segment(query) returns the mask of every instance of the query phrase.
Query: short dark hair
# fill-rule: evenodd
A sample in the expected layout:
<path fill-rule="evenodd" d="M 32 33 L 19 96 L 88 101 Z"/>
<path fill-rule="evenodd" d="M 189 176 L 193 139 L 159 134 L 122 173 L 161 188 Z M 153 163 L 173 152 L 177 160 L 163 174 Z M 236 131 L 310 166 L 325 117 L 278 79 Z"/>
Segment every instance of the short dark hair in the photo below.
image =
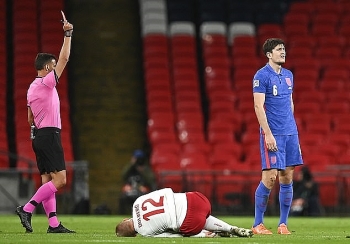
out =
<path fill-rule="evenodd" d="M 49 63 L 54 59 L 56 62 L 57 60 L 57 59 L 55 55 L 47 53 L 38 53 L 35 59 L 35 68 L 36 70 L 40 70 L 44 69 L 44 66 Z"/>
<path fill-rule="evenodd" d="M 284 41 L 282 39 L 276 38 L 270 38 L 266 40 L 263 45 L 263 52 L 265 56 L 268 52 L 272 52 L 272 51 L 276 46 L 281 44 L 285 45 Z"/>

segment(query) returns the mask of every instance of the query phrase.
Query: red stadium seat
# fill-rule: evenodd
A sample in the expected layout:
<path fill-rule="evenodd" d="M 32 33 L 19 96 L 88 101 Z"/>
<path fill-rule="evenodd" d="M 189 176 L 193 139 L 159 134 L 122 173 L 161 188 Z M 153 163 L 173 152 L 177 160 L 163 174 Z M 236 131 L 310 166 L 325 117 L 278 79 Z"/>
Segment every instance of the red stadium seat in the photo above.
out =
<path fill-rule="evenodd" d="M 168 142 L 170 143 L 165 143 L 156 145 L 153 149 L 152 147 L 152 151 L 157 151 L 173 153 L 178 154 L 180 153 L 182 149 L 181 148 L 181 144 L 177 142 Z"/>
<path fill-rule="evenodd" d="M 216 200 L 219 207 L 225 207 L 242 206 L 249 207 L 253 202 L 250 196 L 250 192 L 247 192 L 247 188 L 249 188 L 250 182 L 248 181 L 246 176 L 240 172 L 245 171 L 244 164 L 233 163 L 235 164 L 217 164 L 213 166 L 213 171 L 214 169 L 216 173 L 216 177 L 212 180 L 215 187 L 214 196 Z"/>
<path fill-rule="evenodd" d="M 306 133 L 314 133 L 327 134 L 331 132 L 331 116 L 328 114 L 323 113 L 320 113 L 316 114 L 312 114 L 306 115 L 303 117 L 306 131 Z"/>
<path fill-rule="evenodd" d="M 174 116 L 172 112 L 153 112 L 149 114 L 149 117 L 147 123 L 147 130 L 149 137 L 153 131 L 159 131 L 174 132 L 175 126 L 175 120 Z"/>
<path fill-rule="evenodd" d="M 206 155 L 208 155 L 211 151 L 211 145 L 205 141 L 201 142 L 199 142 L 189 143 L 183 144 L 182 149 L 182 153 L 187 154 L 196 153 L 200 153 Z"/>
<path fill-rule="evenodd" d="M 188 154 L 180 156 L 180 158 L 182 167 L 184 171 L 185 177 L 184 182 L 186 186 L 186 191 L 197 191 L 203 193 L 208 199 L 212 198 L 213 189 L 212 180 L 213 182 L 213 177 L 212 173 L 210 169 L 210 165 L 208 164 L 206 156 L 201 154 Z"/>
<path fill-rule="evenodd" d="M 284 32 L 286 36 L 287 40 L 292 40 L 295 36 L 299 35 L 303 36 L 307 36 L 309 33 L 309 26 L 305 23 L 306 24 L 301 24 L 297 22 L 295 22 L 291 23 L 285 24 Z M 294 16 L 297 18 L 300 16 Z"/>
<path fill-rule="evenodd" d="M 205 137 L 204 132 L 200 131 L 178 130 L 178 139 L 182 144 L 193 143 L 201 143 L 205 142 Z"/>
<path fill-rule="evenodd" d="M 214 119 L 212 120 L 218 119 L 227 121 L 231 123 L 232 123 L 234 130 L 235 133 L 241 133 L 242 129 L 243 121 L 242 115 L 239 113 L 235 112 L 231 113 L 221 112 L 216 112 L 218 113 L 213 113 L 209 114 L 210 119 Z"/>
<path fill-rule="evenodd" d="M 349 113 L 344 111 L 345 112 L 337 113 L 336 112 L 335 116 L 333 116 L 333 120 L 334 132 L 338 133 L 349 134 L 350 132 L 350 123 L 349 125 L 350 118 Z M 332 105 L 336 107 L 337 106 L 336 103 L 332 103 L 336 105 Z M 342 102 L 339 103 L 343 104 Z"/>
<path fill-rule="evenodd" d="M 230 165 L 237 164 L 239 161 L 237 156 L 232 154 L 233 153 L 227 153 L 220 151 L 214 151 L 210 154 L 209 161 L 211 168 L 215 168 L 217 169 L 223 166 L 220 165 Z"/>
<path fill-rule="evenodd" d="M 328 113 L 332 114 L 335 116 L 342 114 L 346 114 L 349 113 L 349 103 L 342 101 L 333 101 L 335 102 L 325 104 L 324 109 L 325 112 Z"/>
<path fill-rule="evenodd" d="M 221 131 L 232 132 L 234 127 L 233 127 L 232 123 L 229 122 L 224 120 L 216 119 L 211 119 L 213 120 L 209 120 L 208 123 L 207 129 L 210 131 Z"/>
<path fill-rule="evenodd" d="M 322 79 L 330 79 L 335 80 L 337 79 L 341 81 L 347 81 L 348 78 L 350 73 L 349 74 L 348 68 L 344 67 L 337 67 L 329 65 L 326 69 L 325 67 L 323 74 Z"/>
<path fill-rule="evenodd" d="M 257 52 L 256 49 L 253 48 L 248 46 L 241 47 L 237 46 L 233 46 L 231 51 L 231 55 L 233 59 L 239 58 L 244 55 L 249 55 L 247 56 L 253 57 L 257 56 Z"/>
<path fill-rule="evenodd" d="M 219 80 L 217 79 L 229 80 L 230 78 L 230 70 L 226 67 L 217 67 L 207 66 L 204 71 L 205 73 L 205 80 L 211 80 L 209 79 Z"/>
<path fill-rule="evenodd" d="M 220 101 L 214 100 L 216 101 L 211 101 L 209 105 L 209 114 L 211 118 L 217 117 L 216 116 L 217 114 L 222 113 L 235 113 L 234 104 L 228 101 Z"/>
<path fill-rule="evenodd" d="M 189 68 L 196 69 L 197 63 L 195 58 L 196 57 L 191 55 L 189 56 L 186 55 L 186 56 L 182 53 L 181 52 L 178 56 L 173 55 L 172 60 L 171 59 L 174 68 Z"/>
<path fill-rule="evenodd" d="M 175 95 L 174 93 L 176 104 L 178 100 L 179 101 L 186 102 L 191 102 L 199 104 L 201 103 L 201 98 L 198 90 L 196 89 L 199 87 L 193 86 L 192 89 L 175 90 Z"/>
<path fill-rule="evenodd" d="M 187 112 L 193 112 L 198 113 L 196 112 L 201 112 L 201 105 L 199 101 L 193 100 L 195 101 L 189 100 L 177 100 L 175 104 L 175 108 L 178 113 Z"/>
<path fill-rule="evenodd" d="M 238 57 L 233 57 L 232 62 L 232 66 L 234 70 L 234 74 L 238 72 L 239 72 L 240 69 L 244 69 L 246 70 L 253 71 L 253 73 L 251 75 L 252 78 L 256 71 L 256 70 L 262 67 L 264 64 L 260 59 L 258 56 L 260 52 L 259 51 L 258 55 L 248 57 L 244 56 Z M 236 80 L 236 78 L 233 79 Z"/>
<path fill-rule="evenodd" d="M 325 36 L 322 38 L 318 40 L 318 48 L 327 48 L 333 46 L 340 47 L 342 50 L 347 45 L 347 41 L 345 37 L 341 35 L 337 34 L 336 35 L 330 36 Z M 349 62 L 348 60 L 347 63 Z"/>
<path fill-rule="evenodd" d="M 346 89 L 346 85 L 343 79 L 329 77 L 325 79 L 321 79 L 319 82 L 319 87 L 320 91 L 325 92 L 340 92 Z"/>
<path fill-rule="evenodd" d="M 146 99 L 148 103 L 153 103 L 153 102 L 157 103 L 161 102 L 172 103 L 171 94 L 166 90 L 149 90 L 146 95 Z"/>
<path fill-rule="evenodd" d="M 335 175 L 330 175 L 328 172 L 327 176 L 320 175 L 316 174 L 314 174 L 315 181 L 319 184 L 319 189 L 321 205 L 324 207 L 329 208 L 334 208 L 339 205 L 339 198 L 338 181 L 338 177 Z"/>
<path fill-rule="evenodd" d="M 340 4 L 333 4 L 335 3 L 331 0 L 326 0 L 320 1 L 314 0 L 310 0 L 310 2 L 314 4 L 315 12 L 316 14 L 325 13 L 332 14 L 336 14 L 337 16 L 341 16 L 343 10 Z"/>
<path fill-rule="evenodd" d="M 173 106 L 171 101 L 161 101 L 163 102 L 155 101 L 148 101 L 147 106 L 147 108 L 148 114 L 156 112 L 163 112 L 168 113 L 173 111 Z"/>
<path fill-rule="evenodd" d="M 207 46 L 212 46 L 210 45 L 217 46 L 226 46 L 227 44 L 227 37 L 225 35 L 217 34 L 206 34 L 206 35 L 202 37 L 202 44 L 204 47 Z"/>
<path fill-rule="evenodd" d="M 348 149 L 350 145 L 350 135 L 346 133 L 344 133 L 340 130 L 335 130 L 334 132 L 328 135 L 327 135 L 326 139 L 328 144 L 332 144 L 337 146 L 340 150 L 344 151 Z"/>
<path fill-rule="evenodd" d="M 251 48 L 257 46 L 257 40 L 255 36 L 251 36 L 246 35 L 242 36 L 238 36 L 234 37 L 234 39 L 233 43 L 232 48 L 249 47 Z"/>
<path fill-rule="evenodd" d="M 231 62 L 228 56 L 215 56 L 211 57 L 206 57 L 204 60 L 205 65 L 206 67 L 209 66 L 214 67 L 225 68 L 229 69 L 231 66 Z"/>
<path fill-rule="evenodd" d="M 152 146 L 154 146 L 158 144 L 167 143 L 173 143 L 177 141 L 177 139 L 175 135 L 175 132 L 157 131 L 152 131 L 150 134 L 149 139 Z"/>
<path fill-rule="evenodd" d="M 288 27 L 287 26 L 296 24 L 302 26 L 308 26 L 310 22 L 310 15 L 307 13 L 302 13 L 298 12 L 297 14 L 294 12 L 288 12 L 284 15 L 284 19 L 283 21 L 284 27 Z"/>
<path fill-rule="evenodd" d="M 320 153 L 316 151 L 311 151 L 311 153 L 307 153 L 305 156 L 303 153 L 303 159 L 304 163 L 308 165 L 313 171 L 322 171 L 326 165 L 332 164 L 331 157 L 328 156 L 330 155 Z"/>
<path fill-rule="evenodd" d="M 168 187 L 172 188 L 174 192 L 183 192 L 184 188 L 183 182 L 182 169 L 181 170 L 178 154 L 171 153 L 165 152 L 161 153 L 157 152 L 152 154 L 150 160 L 152 168 L 156 174 L 157 184 L 160 188 Z"/>
<path fill-rule="evenodd" d="M 330 98 L 327 98 L 325 93 L 318 90 L 311 90 L 307 92 L 303 92 L 306 91 L 301 88 L 304 86 L 301 86 L 300 89 L 295 89 L 302 92 L 297 92 L 294 94 L 293 92 L 293 99 L 296 106 L 296 107 L 303 106 L 302 104 L 305 102 L 317 102 L 321 104 Z M 316 87 L 316 84 L 313 85 L 311 89 Z M 310 89 L 307 85 L 306 87 L 308 87 L 305 89 L 309 90 Z M 299 83 L 299 81 L 297 84 L 298 88 Z"/>
<path fill-rule="evenodd" d="M 316 147 L 324 143 L 325 140 L 327 135 L 325 135 L 318 133 L 303 133 L 305 134 L 300 134 L 299 137 L 300 143 L 303 153 L 303 155 L 305 151 L 311 149 L 311 150 Z"/>
<path fill-rule="evenodd" d="M 203 57 L 204 59 L 208 58 L 217 57 L 227 57 L 228 55 L 228 50 L 227 46 L 205 46 L 203 50 Z"/>
<path fill-rule="evenodd" d="M 288 52 L 294 48 L 294 47 L 298 47 L 301 46 L 310 48 L 312 51 L 316 47 L 317 43 L 318 40 L 308 32 L 306 35 L 299 35 L 301 34 L 290 36 L 290 38 L 289 39 L 287 35 L 287 42 Z M 288 57 L 288 61 L 291 58 L 293 57 Z"/>
<path fill-rule="evenodd" d="M 269 35 L 278 36 L 282 36 L 283 34 L 283 30 L 281 25 L 280 24 L 270 23 L 265 23 L 260 25 L 259 26 L 257 32 L 258 37 L 260 36 Z"/>
<path fill-rule="evenodd" d="M 190 170 L 188 169 L 195 170 L 206 170 L 210 168 L 210 166 L 207 158 L 205 154 L 200 153 L 196 153 L 192 152 L 194 153 L 189 153 L 181 154 L 180 157 L 180 166 L 185 170 Z"/>
<path fill-rule="evenodd" d="M 317 151 L 315 151 L 315 153 L 319 152 L 329 158 L 329 164 L 334 164 L 338 163 L 339 157 L 343 151 L 341 147 L 341 146 L 338 145 L 333 143 L 326 139 L 325 143 L 324 143 L 317 147 Z"/>
<path fill-rule="evenodd" d="M 298 55 L 300 57 L 307 57 L 305 58 L 313 57 L 313 50 L 309 48 L 311 47 L 305 46 L 294 46 L 294 47 L 288 50 L 288 55 L 295 56 L 293 55 Z"/>
<path fill-rule="evenodd" d="M 349 22 L 347 21 L 341 21 L 341 23 L 338 29 L 338 34 L 342 36 L 348 36 L 350 33 L 350 27 L 348 23 L 350 22 L 350 17 L 347 18 L 349 18 Z M 347 16 L 349 16 L 348 14 Z"/>
<path fill-rule="evenodd" d="M 290 6 L 289 11 L 290 13 L 294 13 L 298 15 L 301 14 L 306 14 L 311 17 L 314 12 L 314 4 L 310 2 L 302 2 L 296 1 L 298 2 L 292 2 Z"/>
<path fill-rule="evenodd" d="M 182 130 L 189 130 L 194 129 L 197 131 L 204 131 L 204 127 L 203 116 L 200 112 L 195 113 L 189 112 L 179 112 L 181 113 L 177 113 L 176 124 L 176 126 L 177 130 L 181 131 Z"/>
<path fill-rule="evenodd" d="M 295 107 L 295 114 L 298 115 L 313 113 L 317 113 L 321 111 L 321 106 L 318 102 L 314 102 L 310 101 L 302 104 L 302 106 Z"/>
<path fill-rule="evenodd" d="M 208 131 L 208 142 L 212 144 L 221 143 L 234 143 L 235 140 L 234 137 L 235 136 L 233 132 L 229 132 L 215 131 Z"/>
<path fill-rule="evenodd" d="M 333 24 L 335 27 L 339 22 L 339 14 L 334 12 L 317 12 L 319 13 L 315 13 L 312 17 L 312 24 Z"/>
<path fill-rule="evenodd" d="M 232 142 L 234 143 L 217 143 L 212 145 L 212 152 L 211 156 L 209 160 L 212 163 L 210 164 L 219 163 L 223 156 L 223 158 L 227 157 L 231 157 L 231 160 L 226 160 L 229 161 L 237 162 L 241 161 L 242 153 L 242 145 L 236 142 Z"/>
<path fill-rule="evenodd" d="M 221 91 L 230 90 L 232 89 L 231 85 L 231 81 L 228 79 L 223 79 L 211 78 L 205 80 L 205 87 L 207 94 L 208 94 L 213 91 Z"/>
<path fill-rule="evenodd" d="M 334 36 L 336 33 L 336 26 L 332 24 L 318 23 L 314 23 L 312 26 L 311 30 L 311 34 L 315 36 L 316 37 L 320 38 L 323 36 Z"/>

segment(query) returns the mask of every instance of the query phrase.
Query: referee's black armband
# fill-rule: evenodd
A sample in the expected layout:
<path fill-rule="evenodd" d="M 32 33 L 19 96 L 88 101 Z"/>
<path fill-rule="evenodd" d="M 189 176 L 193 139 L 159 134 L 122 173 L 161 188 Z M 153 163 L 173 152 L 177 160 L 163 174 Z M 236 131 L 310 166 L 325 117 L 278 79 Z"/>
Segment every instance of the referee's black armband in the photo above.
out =
<path fill-rule="evenodd" d="M 69 30 L 64 31 L 64 36 L 67 37 L 72 37 L 73 29 Z"/>

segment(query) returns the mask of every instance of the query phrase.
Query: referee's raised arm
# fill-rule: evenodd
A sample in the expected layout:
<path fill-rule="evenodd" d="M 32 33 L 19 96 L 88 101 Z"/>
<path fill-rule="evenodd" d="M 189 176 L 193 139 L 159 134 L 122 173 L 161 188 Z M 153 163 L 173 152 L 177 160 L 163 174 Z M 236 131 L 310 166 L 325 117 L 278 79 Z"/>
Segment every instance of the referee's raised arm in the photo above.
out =
<path fill-rule="evenodd" d="M 71 45 L 71 41 L 73 30 L 73 25 L 67 21 L 67 20 L 63 12 L 61 10 L 63 20 L 62 21 L 63 23 L 64 39 L 63 43 L 59 56 L 55 70 L 58 77 L 60 77 L 65 67 L 69 60 Z"/>

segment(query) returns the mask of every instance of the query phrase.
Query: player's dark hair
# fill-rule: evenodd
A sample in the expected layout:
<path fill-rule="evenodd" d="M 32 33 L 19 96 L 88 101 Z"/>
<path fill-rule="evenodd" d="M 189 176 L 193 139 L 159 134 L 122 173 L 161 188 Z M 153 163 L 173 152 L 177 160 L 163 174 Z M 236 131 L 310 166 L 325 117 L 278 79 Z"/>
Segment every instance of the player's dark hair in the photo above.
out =
<path fill-rule="evenodd" d="M 265 56 L 268 52 L 272 52 L 272 51 L 276 46 L 281 44 L 285 45 L 284 41 L 282 39 L 276 38 L 270 38 L 266 40 L 263 45 L 263 52 Z"/>
<path fill-rule="evenodd" d="M 35 59 L 35 68 L 36 70 L 40 70 L 44 69 L 44 66 L 49 63 L 54 59 L 56 62 L 57 60 L 57 59 L 55 55 L 47 53 L 38 53 Z"/>

